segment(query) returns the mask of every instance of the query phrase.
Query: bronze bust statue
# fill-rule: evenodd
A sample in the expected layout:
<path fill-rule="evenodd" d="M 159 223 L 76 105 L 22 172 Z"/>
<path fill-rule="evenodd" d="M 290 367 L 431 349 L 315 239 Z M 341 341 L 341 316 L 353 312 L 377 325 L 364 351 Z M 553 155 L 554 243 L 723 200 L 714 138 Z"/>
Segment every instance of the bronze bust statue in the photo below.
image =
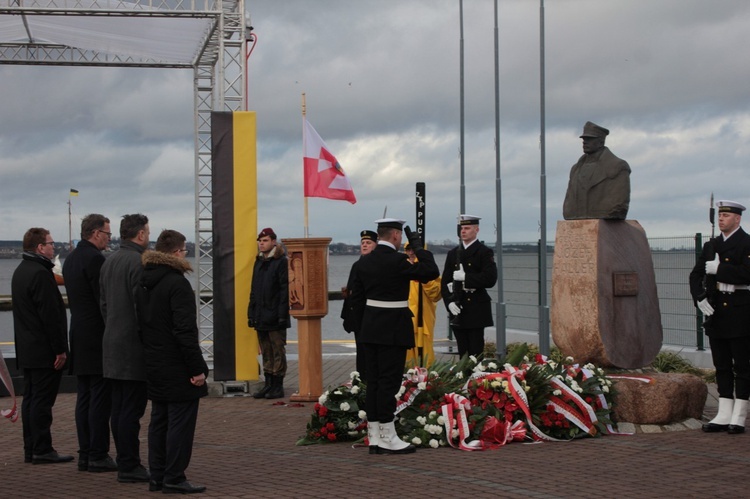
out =
<path fill-rule="evenodd" d="M 625 220 L 628 211 L 630 198 L 630 187 L 629 176 L 631 171 L 627 162 L 614 155 L 604 144 L 609 130 L 589 121 L 584 126 L 582 136 L 584 153 L 571 169 L 567 191 L 563 207 L 563 216 L 566 220 L 585 219 L 606 219 Z"/>

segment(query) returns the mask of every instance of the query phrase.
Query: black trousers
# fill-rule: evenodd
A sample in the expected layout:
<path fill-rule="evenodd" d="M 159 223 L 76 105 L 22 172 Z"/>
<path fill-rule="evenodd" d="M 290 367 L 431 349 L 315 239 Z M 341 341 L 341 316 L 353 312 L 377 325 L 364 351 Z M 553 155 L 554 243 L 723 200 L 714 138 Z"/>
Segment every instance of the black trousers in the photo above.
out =
<path fill-rule="evenodd" d="M 77 396 L 75 412 L 75 417 L 79 448 L 79 457 L 83 459 L 92 460 L 104 459 L 109 454 L 110 444 L 110 422 L 112 398 L 110 384 L 110 380 L 104 378 L 100 375 L 79 375 L 77 379 Z"/>
<path fill-rule="evenodd" d="M 147 383 L 143 381 L 124 380 L 110 379 L 112 395 L 111 422 L 111 429 L 117 452 L 116 460 L 119 472 L 130 472 L 141 464 L 139 435 L 141 426 L 140 421 L 144 414 L 147 403 Z"/>
<path fill-rule="evenodd" d="M 21 413 L 24 444 L 24 456 L 30 458 L 34 455 L 46 454 L 53 451 L 51 432 L 51 425 L 53 420 L 52 411 L 59 389 L 63 372 L 52 368 L 36 368 L 32 369 L 24 369 L 24 387 Z"/>
<path fill-rule="evenodd" d="M 743 337 L 727 339 L 715 338 L 709 335 L 709 341 L 713 362 L 716 370 L 717 390 L 721 398 L 734 398 L 746 400 L 750 397 L 750 337 Z"/>
<path fill-rule="evenodd" d="M 403 346 L 396 346 L 364 343 L 367 379 L 366 406 L 367 418 L 369 422 L 388 423 L 394 421 L 394 414 L 396 406 L 395 396 L 399 391 L 403 377 L 406 358 L 407 348 Z"/>
<path fill-rule="evenodd" d="M 152 401 L 151 419 L 148 432 L 149 466 L 152 480 L 172 484 L 177 484 L 186 480 L 185 471 L 189 465 L 191 458 L 199 404 L 199 399 L 176 402 Z"/>
<path fill-rule="evenodd" d="M 456 339 L 459 357 L 462 357 L 466 354 L 476 356 L 478 356 L 482 354 L 484 350 L 484 328 L 464 328 L 452 327 Z"/>
<path fill-rule="evenodd" d="M 360 375 L 360 380 L 366 380 L 366 374 L 367 372 L 365 354 L 365 348 L 358 338 L 359 332 L 354 332 L 356 351 L 356 370 Z"/>

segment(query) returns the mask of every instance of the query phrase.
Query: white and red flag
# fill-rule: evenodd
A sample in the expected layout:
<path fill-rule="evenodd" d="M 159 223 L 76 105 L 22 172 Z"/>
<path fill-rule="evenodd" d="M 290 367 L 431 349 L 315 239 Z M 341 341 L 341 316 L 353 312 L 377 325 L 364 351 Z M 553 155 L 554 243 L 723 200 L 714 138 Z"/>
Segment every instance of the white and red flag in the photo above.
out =
<path fill-rule="evenodd" d="M 353 204 L 357 202 L 350 182 L 339 163 L 310 123 L 303 117 L 304 126 L 303 137 L 304 161 L 304 197 L 319 197 L 337 200 L 346 200 Z"/>

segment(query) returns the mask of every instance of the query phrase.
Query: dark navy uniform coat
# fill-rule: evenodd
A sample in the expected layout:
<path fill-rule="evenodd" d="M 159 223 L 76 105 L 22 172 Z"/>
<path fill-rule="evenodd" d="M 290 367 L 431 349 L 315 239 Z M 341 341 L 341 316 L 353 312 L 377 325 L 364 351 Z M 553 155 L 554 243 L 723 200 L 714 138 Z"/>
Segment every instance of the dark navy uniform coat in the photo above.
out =
<path fill-rule="evenodd" d="M 360 341 L 366 343 L 400 346 L 411 348 L 415 347 L 412 314 L 408 306 L 408 300 L 411 280 L 427 283 L 441 275 L 431 252 L 421 249 L 415 251 L 419 261 L 414 264 L 409 263 L 407 256 L 384 244 L 379 244 L 372 252 L 361 257 L 353 268 L 354 272 L 350 299 L 353 313 L 358 317 Z M 367 299 L 385 302 L 404 302 L 405 306 L 397 308 L 388 308 L 366 305 Z"/>
<path fill-rule="evenodd" d="M 462 246 L 451 249 L 447 255 L 442 278 L 442 294 L 446 310 L 450 302 L 457 302 L 459 297 L 449 292 L 447 284 L 453 282 L 453 272 L 457 269 L 460 261 L 466 274 L 464 285 L 465 290 L 458 304 L 463 308 L 460 314 L 460 328 L 483 328 L 493 325 L 492 306 L 492 300 L 486 289 L 494 287 L 497 280 L 497 268 L 494 258 L 494 252 L 476 239 L 470 246 L 464 249 Z"/>

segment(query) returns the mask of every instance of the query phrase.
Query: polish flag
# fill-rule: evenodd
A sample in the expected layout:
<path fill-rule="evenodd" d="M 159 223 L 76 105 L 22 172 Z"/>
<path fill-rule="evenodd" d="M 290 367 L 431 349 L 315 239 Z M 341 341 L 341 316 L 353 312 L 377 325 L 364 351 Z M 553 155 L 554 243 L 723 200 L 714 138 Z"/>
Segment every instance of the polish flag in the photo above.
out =
<path fill-rule="evenodd" d="M 310 123 L 303 117 L 304 125 L 303 141 L 304 155 L 304 197 L 319 197 L 337 200 L 346 200 L 353 204 L 357 202 L 350 182 L 339 163 Z"/>

